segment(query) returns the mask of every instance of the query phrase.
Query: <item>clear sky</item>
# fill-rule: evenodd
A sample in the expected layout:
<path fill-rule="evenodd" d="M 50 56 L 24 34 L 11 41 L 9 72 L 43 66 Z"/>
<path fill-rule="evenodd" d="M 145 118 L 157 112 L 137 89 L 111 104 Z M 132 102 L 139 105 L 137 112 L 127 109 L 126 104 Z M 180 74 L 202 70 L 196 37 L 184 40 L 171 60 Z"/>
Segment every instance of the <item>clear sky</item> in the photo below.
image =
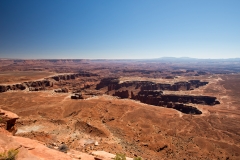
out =
<path fill-rule="evenodd" d="M 173 57 L 215 58 L 231 58 L 240 57 L 240 0 L 0 0 L 0 58 L 30 58 L 28 59 L 42 58 L 46 59 L 51 58 L 79 58 L 95 59 L 104 58 L 117 59 Z"/>

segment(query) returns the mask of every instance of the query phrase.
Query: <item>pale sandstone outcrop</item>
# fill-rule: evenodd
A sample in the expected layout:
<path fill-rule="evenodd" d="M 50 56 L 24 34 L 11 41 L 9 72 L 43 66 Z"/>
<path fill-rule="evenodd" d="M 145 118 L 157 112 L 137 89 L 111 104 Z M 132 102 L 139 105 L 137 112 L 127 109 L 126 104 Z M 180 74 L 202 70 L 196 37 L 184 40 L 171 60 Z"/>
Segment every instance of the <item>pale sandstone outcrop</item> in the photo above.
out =
<path fill-rule="evenodd" d="M 56 150 L 51 149 L 42 144 L 38 141 L 16 136 L 13 136 L 7 131 L 14 132 L 18 129 L 15 128 L 15 123 L 16 121 L 19 117 L 15 114 L 11 112 L 0 109 L 0 136 L 0 153 L 11 150 L 18 150 L 19 152 L 16 157 L 17 160 L 40 160 L 45 159 L 58 160 L 63 159 L 67 160 L 71 160 L 74 158 L 72 158 L 68 155 L 63 153 Z"/>
<path fill-rule="evenodd" d="M 43 144 L 43 142 L 38 141 L 27 138 L 16 136 L 11 135 L 9 131 L 12 131 L 12 129 L 16 130 L 15 125 L 16 120 L 20 117 L 17 115 L 11 112 L 0 109 L 0 143 L 0 153 L 2 153 L 6 152 L 10 150 L 18 150 L 18 154 L 15 156 L 16 160 L 74 160 L 78 159 L 87 160 L 97 160 L 95 159 L 104 160 L 111 160 L 115 155 L 107 152 L 101 151 L 95 151 L 93 155 L 74 150 L 69 150 L 65 153 L 61 152 L 56 149 L 53 149 L 49 148 Z M 94 141 L 94 145 L 99 145 L 98 142 Z M 131 160 L 131 157 L 126 159 Z"/>
<path fill-rule="evenodd" d="M 0 127 L 3 128 L 8 131 L 13 133 L 13 134 L 18 130 L 15 127 L 15 123 L 18 118 L 19 118 L 18 115 L 15 114 L 11 112 L 0 109 Z"/>

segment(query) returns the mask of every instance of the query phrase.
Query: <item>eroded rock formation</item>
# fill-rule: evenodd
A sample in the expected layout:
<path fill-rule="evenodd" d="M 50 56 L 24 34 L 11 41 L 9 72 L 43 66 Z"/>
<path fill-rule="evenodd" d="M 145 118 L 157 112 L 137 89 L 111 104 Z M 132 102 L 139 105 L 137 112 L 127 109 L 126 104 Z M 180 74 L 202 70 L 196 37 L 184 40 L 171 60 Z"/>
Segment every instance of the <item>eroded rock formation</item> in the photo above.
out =
<path fill-rule="evenodd" d="M 116 91 L 113 95 L 113 96 L 117 96 L 121 98 L 129 98 L 129 94 L 128 90 L 124 91 Z"/>
<path fill-rule="evenodd" d="M 1 159 L 46 159 L 57 160 L 62 159 L 69 160 L 76 159 L 66 154 L 53 149 L 51 149 L 44 145 L 41 142 L 27 138 L 25 138 L 17 136 L 13 136 L 16 132 L 17 130 L 15 126 L 15 122 L 19 117 L 15 114 L 11 112 L 0 109 L 0 148 L 1 154 L 5 152 L 8 153 L 8 157 L 4 156 L 0 158 Z M 16 157 L 12 157 L 10 153 L 12 153 L 15 149 L 16 151 Z M 93 155 L 91 158 L 94 159 Z M 12 133 L 13 135 L 9 134 Z M 12 152 L 7 152 L 10 151 Z"/>
<path fill-rule="evenodd" d="M 144 90 L 146 91 L 141 91 L 136 95 L 135 96 L 132 92 L 131 95 L 131 99 L 139 100 L 140 102 L 153 105 L 159 106 L 163 106 L 168 108 L 172 108 L 188 114 L 190 113 L 193 114 L 201 114 L 201 111 L 200 111 L 195 107 L 184 105 L 185 104 L 190 103 L 197 104 L 212 105 L 219 104 L 219 101 L 216 100 L 216 97 L 204 96 L 183 95 L 176 95 L 172 94 L 168 95 L 163 94 L 163 92 L 159 90 Z"/>
<path fill-rule="evenodd" d="M 9 90 L 24 90 L 28 88 L 30 92 L 31 91 L 38 91 L 45 90 L 54 86 L 54 84 L 56 84 L 60 83 L 60 87 L 62 87 L 62 85 L 70 85 L 70 83 L 66 80 L 74 80 L 79 77 L 84 77 L 99 76 L 96 74 L 91 73 L 87 72 L 83 72 L 82 70 L 82 72 L 75 74 L 69 74 L 59 75 L 51 77 L 49 77 L 43 80 L 31 81 L 20 83 L 18 84 L 0 85 L 0 93 L 3 92 L 5 92 Z M 82 83 L 84 83 L 82 88 L 89 88 L 90 86 L 90 84 L 94 84 L 95 83 L 94 79 L 87 79 L 87 80 Z M 65 92 L 66 90 L 62 91 Z"/>
<path fill-rule="evenodd" d="M 163 94 L 163 90 L 175 91 L 179 91 L 184 90 L 182 91 L 193 90 L 202 86 L 208 84 L 208 82 L 202 82 L 199 80 L 190 80 L 186 82 L 177 82 L 173 84 L 167 84 L 157 83 L 146 81 L 127 81 L 122 83 L 116 78 L 104 78 L 96 87 L 96 89 L 99 89 L 107 87 L 107 93 L 122 98 L 129 98 L 140 101 L 140 102 L 152 105 L 159 106 L 176 109 L 177 110 L 187 114 L 202 114 L 202 112 L 195 107 L 185 104 L 194 104 L 213 105 L 221 103 L 215 99 L 217 97 L 205 96 L 186 95 L 172 94 Z"/>
<path fill-rule="evenodd" d="M 0 109 L 0 126 L 10 132 L 14 134 L 16 133 L 17 129 L 15 127 L 16 120 L 20 118 L 15 114 L 11 112 Z"/>
<path fill-rule="evenodd" d="M 190 80 L 187 82 L 177 82 L 173 84 L 169 84 L 157 83 L 146 81 L 128 81 L 121 83 L 118 82 L 120 81 L 116 78 L 105 78 L 101 80 L 101 81 L 96 87 L 96 89 L 100 89 L 107 86 L 108 87 L 108 91 L 115 90 L 117 90 L 123 87 L 128 87 L 133 86 L 137 89 L 139 88 L 142 90 L 168 90 L 172 91 L 187 90 L 192 90 L 201 86 L 208 84 L 208 82 L 202 82 L 199 80 Z"/>
<path fill-rule="evenodd" d="M 6 85 L 0 85 L 0 92 L 5 92 L 9 90 L 26 90 L 24 89 L 29 88 L 29 91 L 34 91 L 45 90 L 46 87 L 52 87 L 54 83 L 49 80 L 40 80 L 38 81 L 34 81 L 24 82 L 20 84 Z"/>
<path fill-rule="evenodd" d="M 89 73 L 91 72 L 80 71 L 79 73 L 75 74 L 69 74 L 59 75 L 51 77 L 53 79 L 56 81 L 65 80 L 69 80 L 76 79 L 78 77 L 84 77 L 99 76 L 97 74 Z"/>

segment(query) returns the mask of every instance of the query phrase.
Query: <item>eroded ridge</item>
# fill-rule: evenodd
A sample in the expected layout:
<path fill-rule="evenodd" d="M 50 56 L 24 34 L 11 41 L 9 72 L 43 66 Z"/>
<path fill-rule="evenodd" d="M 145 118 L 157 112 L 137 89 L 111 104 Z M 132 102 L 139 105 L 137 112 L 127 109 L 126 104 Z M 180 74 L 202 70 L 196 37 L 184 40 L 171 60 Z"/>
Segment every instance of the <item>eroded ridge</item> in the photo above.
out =
<path fill-rule="evenodd" d="M 190 80 L 186 82 L 177 82 L 173 84 L 156 83 L 148 81 L 128 81 L 121 83 L 120 82 L 118 79 L 119 78 L 105 78 L 101 80 L 101 81 L 96 87 L 96 89 L 100 89 L 107 86 L 108 87 L 108 91 L 115 90 L 117 90 L 124 87 L 129 87 L 131 86 L 136 88 L 134 89 L 147 90 L 167 90 L 171 91 L 188 90 L 192 90 L 201 86 L 208 84 L 208 82 L 202 82 L 199 80 Z"/>
<path fill-rule="evenodd" d="M 0 93 L 3 92 L 5 92 L 11 90 L 23 90 L 27 89 L 30 91 L 37 91 L 46 90 L 49 88 L 51 89 L 56 88 L 54 89 L 58 88 L 58 89 L 54 91 L 58 92 L 63 92 L 65 93 L 69 91 L 67 90 L 69 89 L 74 90 L 75 88 L 79 89 L 77 88 L 83 89 L 81 88 L 86 88 L 91 87 L 89 86 L 93 84 L 98 80 L 92 79 L 87 79 L 83 81 L 78 82 L 78 84 L 76 84 L 78 78 L 83 78 L 96 77 L 99 75 L 88 72 L 86 72 L 80 71 L 82 72 L 70 74 L 57 75 L 50 77 L 44 78 L 43 80 L 29 81 L 21 83 L 16 84 L 0 85 Z M 65 82 L 68 81 L 72 81 L 70 80 L 74 81 L 75 79 L 75 82 Z M 67 86 L 69 88 L 67 89 L 66 88 Z"/>
<path fill-rule="evenodd" d="M 96 87 L 96 89 L 99 89 L 107 87 L 107 93 L 111 95 L 120 97 L 121 98 L 127 98 L 140 101 L 140 102 L 152 105 L 166 107 L 175 109 L 183 113 L 188 114 L 203 114 L 198 108 L 188 105 L 191 104 L 197 104 L 208 105 L 212 106 L 220 103 L 216 97 L 206 96 L 187 95 L 171 94 L 164 94 L 164 90 L 174 91 L 178 91 L 185 90 L 183 91 L 193 90 L 202 86 L 208 84 L 208 82 L 202 82 L 199 80 L 190 80 L 186 82 L 177 82 L 173 84 L 167 84 L 157 83 L 146 81 L 127 81 L 120 84 L 118 78 L 104 78 Z"/>

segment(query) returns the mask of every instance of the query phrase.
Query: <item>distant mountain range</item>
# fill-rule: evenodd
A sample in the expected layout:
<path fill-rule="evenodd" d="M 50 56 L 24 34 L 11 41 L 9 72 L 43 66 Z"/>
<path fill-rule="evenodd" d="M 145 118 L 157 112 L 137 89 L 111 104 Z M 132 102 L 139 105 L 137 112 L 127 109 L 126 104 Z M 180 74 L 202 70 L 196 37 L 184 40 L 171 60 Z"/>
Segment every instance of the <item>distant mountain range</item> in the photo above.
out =
<path fill-rule="evenodd" d="M 202 59 L 198 58 L 184 57 L 178 57 L 180 58 L 176 57 L 163 57 L 159 58 L 152 59 L 149 61 L 167 61 L 171 62 L 170 61 L 174 62 L 178 61 L 179 62 L 183 61 L 181 62 L 192 61 L 240 61 L 240 58 L 235 58 L 219 59 Z"/>
<path fill-rule="evenodd" d="M 189 61 L 240 61 L 240 58 L 234 58 L 216 59 L 206 59 L 208 58 L 203 59 L 199 58 L 183 57 L 161 57 L 161 58 L 143 59 L 56 59 L 28 59 L 10 58 L 0 58 L 0 60 L 5 60 L 22 61 L 29 61 L 33 60 L 42 61 L 75 61 L 174 61 L 172 62 L 180 61 L 184 62 Z"/>

